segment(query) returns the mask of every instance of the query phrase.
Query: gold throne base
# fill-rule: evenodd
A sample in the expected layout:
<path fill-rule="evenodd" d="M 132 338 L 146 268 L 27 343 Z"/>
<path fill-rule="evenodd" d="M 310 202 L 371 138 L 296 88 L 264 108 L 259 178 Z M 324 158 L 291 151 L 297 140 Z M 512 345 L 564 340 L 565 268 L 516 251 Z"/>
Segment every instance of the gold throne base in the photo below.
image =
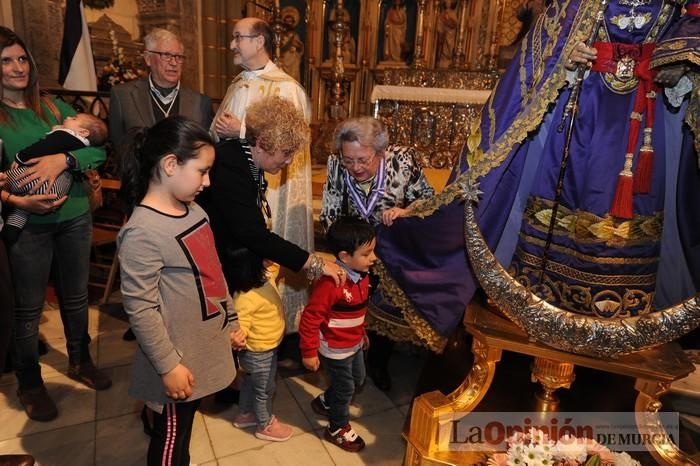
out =
<path fill-rule="evenodd" d="M 554 393 L 558 388 L 568 388 L 574 380 L 574 365 L 636 378 L 635 387 L 638 393 L 635 405 L 637 425 L 641 434 L 649 434 L 651 438 L 663 439 L 668 438 L 657 414 L 661 406 L 660 399 L 669 389 L 671 383 L 686 376 L 694 371 L 694 367 L 677 344 L 671 343 L 611 360 L 605 360 L 564 352 L 530 340 L 525 333 L 508 320 L 474 302 L 468 307 L 464 320 L 465 329 L 473 336 L 472 352 L 475 357 L 471 370 L 462 384 L 447 396 L 437 390 L 417 397 L 413 404 L 409 429 L 404 435 L 407 445 L 404 466 L 469 465 L 486 462 L 486 453 L 446 451 L 446 446 L 439 444 L 439 417 L 455 412 L 466 413 L 472 411 L 485 396 L 491 384 L 503 349 L 534 357 L 532 377 L 542 385 L 542 392 L 537 395 L 537 405 L 540 411 L 556 410 L 558 402 Z M 659 464 L 669 465 L 698 466 L 697 461 L 683 452 L 674 443 L 658 441 L 648 450 Z"/>

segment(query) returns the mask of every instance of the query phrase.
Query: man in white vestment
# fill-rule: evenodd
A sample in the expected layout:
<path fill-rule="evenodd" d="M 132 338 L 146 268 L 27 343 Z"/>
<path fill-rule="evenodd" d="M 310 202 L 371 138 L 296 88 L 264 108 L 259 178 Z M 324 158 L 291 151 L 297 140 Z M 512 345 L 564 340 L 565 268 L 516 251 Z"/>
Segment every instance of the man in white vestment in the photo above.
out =
<path fill-rule="evenodd" d="M 235 24 L 230 47 L 234 54 L 234 63 L 245 69 L 233 80 L 217 112 L 210 129 L 216 140 L 228 138 L 245 138 L 245 109 L 252 103 L 267 95 L 278 95 L 291 101 L 302 110 L 308 122 L 311 116 L 310 101 L 301 85 L 272 62 L 272 30 L 266 22 L 257 18 L 243 18 Z M 302 153 L 296 155 L 291 163 L 277 175 L 265 174 L 268 185 L 266 195 L 272 213 L 271 226 L 272 231 L 308 251 L 313 251 L 312 190 L 310 148 L 306 147 Z M 304 277 L 283 269 L 276 280 L 285 310 L 287 333 L 297 331 L 300 314 L 306 304 L 308 296 L 307 290 L 308 284 Z"/>

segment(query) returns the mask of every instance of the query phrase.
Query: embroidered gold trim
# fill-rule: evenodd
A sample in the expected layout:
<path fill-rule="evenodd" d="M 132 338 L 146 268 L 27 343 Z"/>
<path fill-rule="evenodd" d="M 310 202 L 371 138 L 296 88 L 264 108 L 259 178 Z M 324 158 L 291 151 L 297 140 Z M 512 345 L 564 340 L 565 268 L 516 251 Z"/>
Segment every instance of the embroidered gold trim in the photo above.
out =
<path fill-rule="evenodd" d="M 545 47 L 543 55 L 545 60 L 551 57 L 554 47 L 558 41 L 553 39 L 558 38 L 561 32 L 561 28 L 562 22 L 566 14 L 566 11 L 571 0 L 567 0 L 563 2 L 552 3 L 552 7 L 554 8 L 554 14 L 548 16 L 545 22 L 545 29 L 550 39 Z"/>
<path fill-rule="evenodd" d="M 588 284 L 604 286 L 653 286 L 656 282 L 656 274 L 634 275 L 605 275 L 586 272 L 548 259 L 546 267 L 547 270 L 562 276 L 568 279 Z M 518 247 L 515 254 L 519 259 L 521 263 L 528 265 L 539 270 L 542 265 L 542 258 L 528 253 Z"/>
<path fill-rule="evenodd" d="M 520 58 L 519 63 L 520 90 L 521 96 L 521 108 L 525 105 L 527 97 L 528 90 L 527 89 L 527 70 L 525 66 L 525 60 L 527 55 L 528 43 L 527 36 L 521 42 Z"/>
<path fill-rule="evenodd" d="M 696 51 L 687 50 L 679 53 L 671 54 L 667 54 L 661 57 L 658 57 L 652 60 L 651 65 L 652 68 L 656 68 L 665 65 L 678 62 L 687 61 L 692 63 L 696 65 L 700 65 L 700 54 Z"/>
<path fill-rule="evenodd" d="M 637 289 L 626 288 L 622 295 L 617 291 L 605 289 L 598 292 L 594 295 L 591 287 L 569 284 L 559 280 L 555 280 L 545 272 L 542 283 L 532 285 L 528 276 L 539 274 L 539 270 L 523 267 L 519 273 L 515 268 L 511 268 L 509 272 L 530 291 L 548 302 L 554 302 L 558 301 L 561 308 L 576 313 L 606 319 L 618 319 L 651 313 L 655 293 Z"/>
<path fill-rule="evenodd" d="M 497 120 L 495 111 L 493 107 L 493 103 L 494 99 L 490 98 L 488 101 L 489 123 L 489 147 L 493 144 L 495 137 L 496 126 Z M 495 96 L 500 82 L 498 80 L 492 91 L 491 96 Z M 476 147 L 480 148 L 479 146 L 480 140 L 477 143 Z M 470 152 L 472 149 L 470 146 Z"/>
<path fill-rule="evenodd" d="M 573 211 L 560 203 L 557 213 L 554 233 L 560 235 L 566 235 L 573 240 L 582 244 L 604 243 L 609 246 L 618 247 L 624 247 L 660 241 L 663 224 L 663 214 L 659 212 L 652 216 L 635 215 L 634 219 L 621 221 L 609 215 L 601 217 L 589 212 L 581 211 Z M 524 220 L 531 226 L 540 232 L 547 233 L 553 209 L 553 201 L 532 196 L 528 201 L 524 214 Z"/>
<path fill-rule="evenodd" d="M 683 49 L 687 47 L 687 40 L 681 39 L 672 40 L 666 41 L 662 43 L 658 46 L 656 48 L 657 51 L 667 50 L 676 50 Z"/>
<path fill-rule="evenodd" d="M 382 262 L 379 259 L 375 264 L 373 270 L 380 278 L 380 290 L 382 294 L 392 305 L 397 307 L 401 310 L 404 319 L 415 335 L 410 341 L 425 346 L 438 353 L 442 352 L 447 342 L 447 338 L 441 335 L 432 328 L 428 322 L 419 315 L 415 310 L 413 304 L 387 271 Z M 379 320 L 376 313 L 372 329 L 378 331 L 391 338 L 394 337 L 392 326 L 396 326 L 396 324 L 391 323 L 386 319 Z M 397 336 L 404 335 L 403 326 L 397 328 Z"/>
<path fill-rule="evenodd" d="M 535 90 L 541 79 L 543 74 L 543 68 L 544 58 L 542 52 L 542 31 L 545 21 L 548 16 L 549 15 L 545 14 L 540 16 L 534 27 L 532 49 L 532 60 L 531 64 L 532 70 L 532 81 L 528 89 L 527 100 L 523 105 L 527 105 L 530 101 L 536 97 Z"/>
<path fill-rule="evenodd" d="M 477 120 L 472 127 L 471 132 L 466 142 L 467 156 L 466 156 L 469 166 L 472 166 L 480 162 L 483 155 L 483 151 L 480 146 L 482 135 L 481 129 Z"/>
<path fill-rule="evenodd" d="M 639 79 L 635 77 L 630 79 L 626 81 L 622 81 L 613 73 L 607 73 L 607 72 L 603 74 L 604 82 L 606 83 L 606 87 L 614 93 L 623 95 L 628 94 L 632 92 L 638 87 Z"/>
<path fill-rule="evenodd" d="M 618 265 L 638 265 L 653 264 L 658 262 L 658 257 L 648 258 L 605 257 L 588 255 L 570 248 L 555 244 L 550 244 L 549 248 L 554 251 L 570 256 L 583 261 L 599 264 Z M 538 238 L 521 232 L 519 236 L 524 242 L 540 247 L 544 247 L 546 242 Z"/>
<path fill-rule="evenodd" d="M 672 12 L 673 6 L 668 3 L 665 3 L 662 8 L 658 18 L 654 25 L 652 27 L 646 41 L 649 42 L 655 42 L 658 36 L 659 32 L 666 24 L 671 16 Z"/>
<path fill-rule="evenodd" d="M 622 20 L 630 18 L 631 17 L 627 15 L 623 14 L 622 15 L 618 15 L 611 18 L 611 23 L 621 29 L 626 29 L 621 26 Z M 648 23 L 651 19 L 651 13 L 648 12 L 641 15 L 636 16 L 641 17 L 643 20 L 642 26 L 639 29 Z M 637 28 L 636 22 L 633 27 Z"/>
<path fill-rule="evenodd" d="M 423 347 L 427 347 L 426 343 L 419 338 L 411 327 L 398 324 L 392 320 L 384 318 L 385 313 L 382 313 L 380 309 L 372 303 L 369 303 L 365 322 L 366 328 L 397 342 L 408 342 Z"/>
<path fill-rule="evenodd" d="M 636 7 L 642 5 L 647 5 L 652 2 L 650 1 L 652 0 L 638 0 L 634 1 L 628 0 L 619 0 L 618 3 L 623 6 L 629 6 Z"/>

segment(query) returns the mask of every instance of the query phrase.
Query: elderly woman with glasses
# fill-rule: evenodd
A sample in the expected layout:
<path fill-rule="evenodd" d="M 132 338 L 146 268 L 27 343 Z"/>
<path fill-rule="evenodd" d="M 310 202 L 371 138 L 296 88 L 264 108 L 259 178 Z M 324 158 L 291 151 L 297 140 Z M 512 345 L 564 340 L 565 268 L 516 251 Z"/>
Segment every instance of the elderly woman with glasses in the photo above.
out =
<path fill-rule="evenodd" d="M 415 200 L 432 197 L 434 192 L 415 160 L 415 152 L 412 148 L 388 145 L 388 133 L 384 125 L 373 117 L 359 117 L 346 120 L 339 125 L 335 132 L 334 144 L 336 153 L 329 156 L 327 163 L 327 178 L 324 188 L 320 221 L 326 230 L 338 216 L 348 215 L 362 217 L 374 225 L 382 224 L 390 226 L 395 219 L 406 214 Z"/>
<path fill-rule="evenodd" d="M 339 216 L 355 216 L 364 218 L 374 225 L 391 226 L 396 219 L 408 213 L 416 200 L 432 197 L 434 192 L 415 159 L 415 152 L 412 148 L 388 145 L 388 131 L 381 122 L 371 117 L 361 117 L 345 120 L 335 131 L 335 153 L 329 156 L 327 164 L 327 178 L 324 188 L 320 221 L 326 230 Z M 388 363 L 394 341 L 409 340 L 415 342 L 419 341 L 397 309 L 389 309 L 385 306 L 374 305 L 369 307 L 367 325 L 370 342 L 368 357 L 368 373 L 378 388 L 387 391 L 392 387 L 388 371 Z M 375 293 L 372 301 L 381 302 L 380 293 Z M 381 257 L 381 243 L 378 250 Z"/>

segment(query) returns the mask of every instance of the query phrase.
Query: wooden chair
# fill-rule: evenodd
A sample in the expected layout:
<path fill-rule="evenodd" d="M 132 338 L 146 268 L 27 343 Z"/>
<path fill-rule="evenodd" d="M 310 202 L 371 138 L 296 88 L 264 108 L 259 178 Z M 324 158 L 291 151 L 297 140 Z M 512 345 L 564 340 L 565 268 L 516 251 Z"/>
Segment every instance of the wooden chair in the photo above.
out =
<path fill-rule="evenodd" d="M 105 304 L 113 289 L 116 281 L 119 264 L 117 258 L 116 239 L 120 228 L 125 223 L 126 217 L 122 209 L 117 195 L 121 185 L 120 180 L 108 179 L 102 179 L 101 183 L 103 199 L 103 205 L 94 211 L 93 216 L 91 271 L 89 286 L 102 289 L 103 293 L 99 301 L 100 305 Z"/>

